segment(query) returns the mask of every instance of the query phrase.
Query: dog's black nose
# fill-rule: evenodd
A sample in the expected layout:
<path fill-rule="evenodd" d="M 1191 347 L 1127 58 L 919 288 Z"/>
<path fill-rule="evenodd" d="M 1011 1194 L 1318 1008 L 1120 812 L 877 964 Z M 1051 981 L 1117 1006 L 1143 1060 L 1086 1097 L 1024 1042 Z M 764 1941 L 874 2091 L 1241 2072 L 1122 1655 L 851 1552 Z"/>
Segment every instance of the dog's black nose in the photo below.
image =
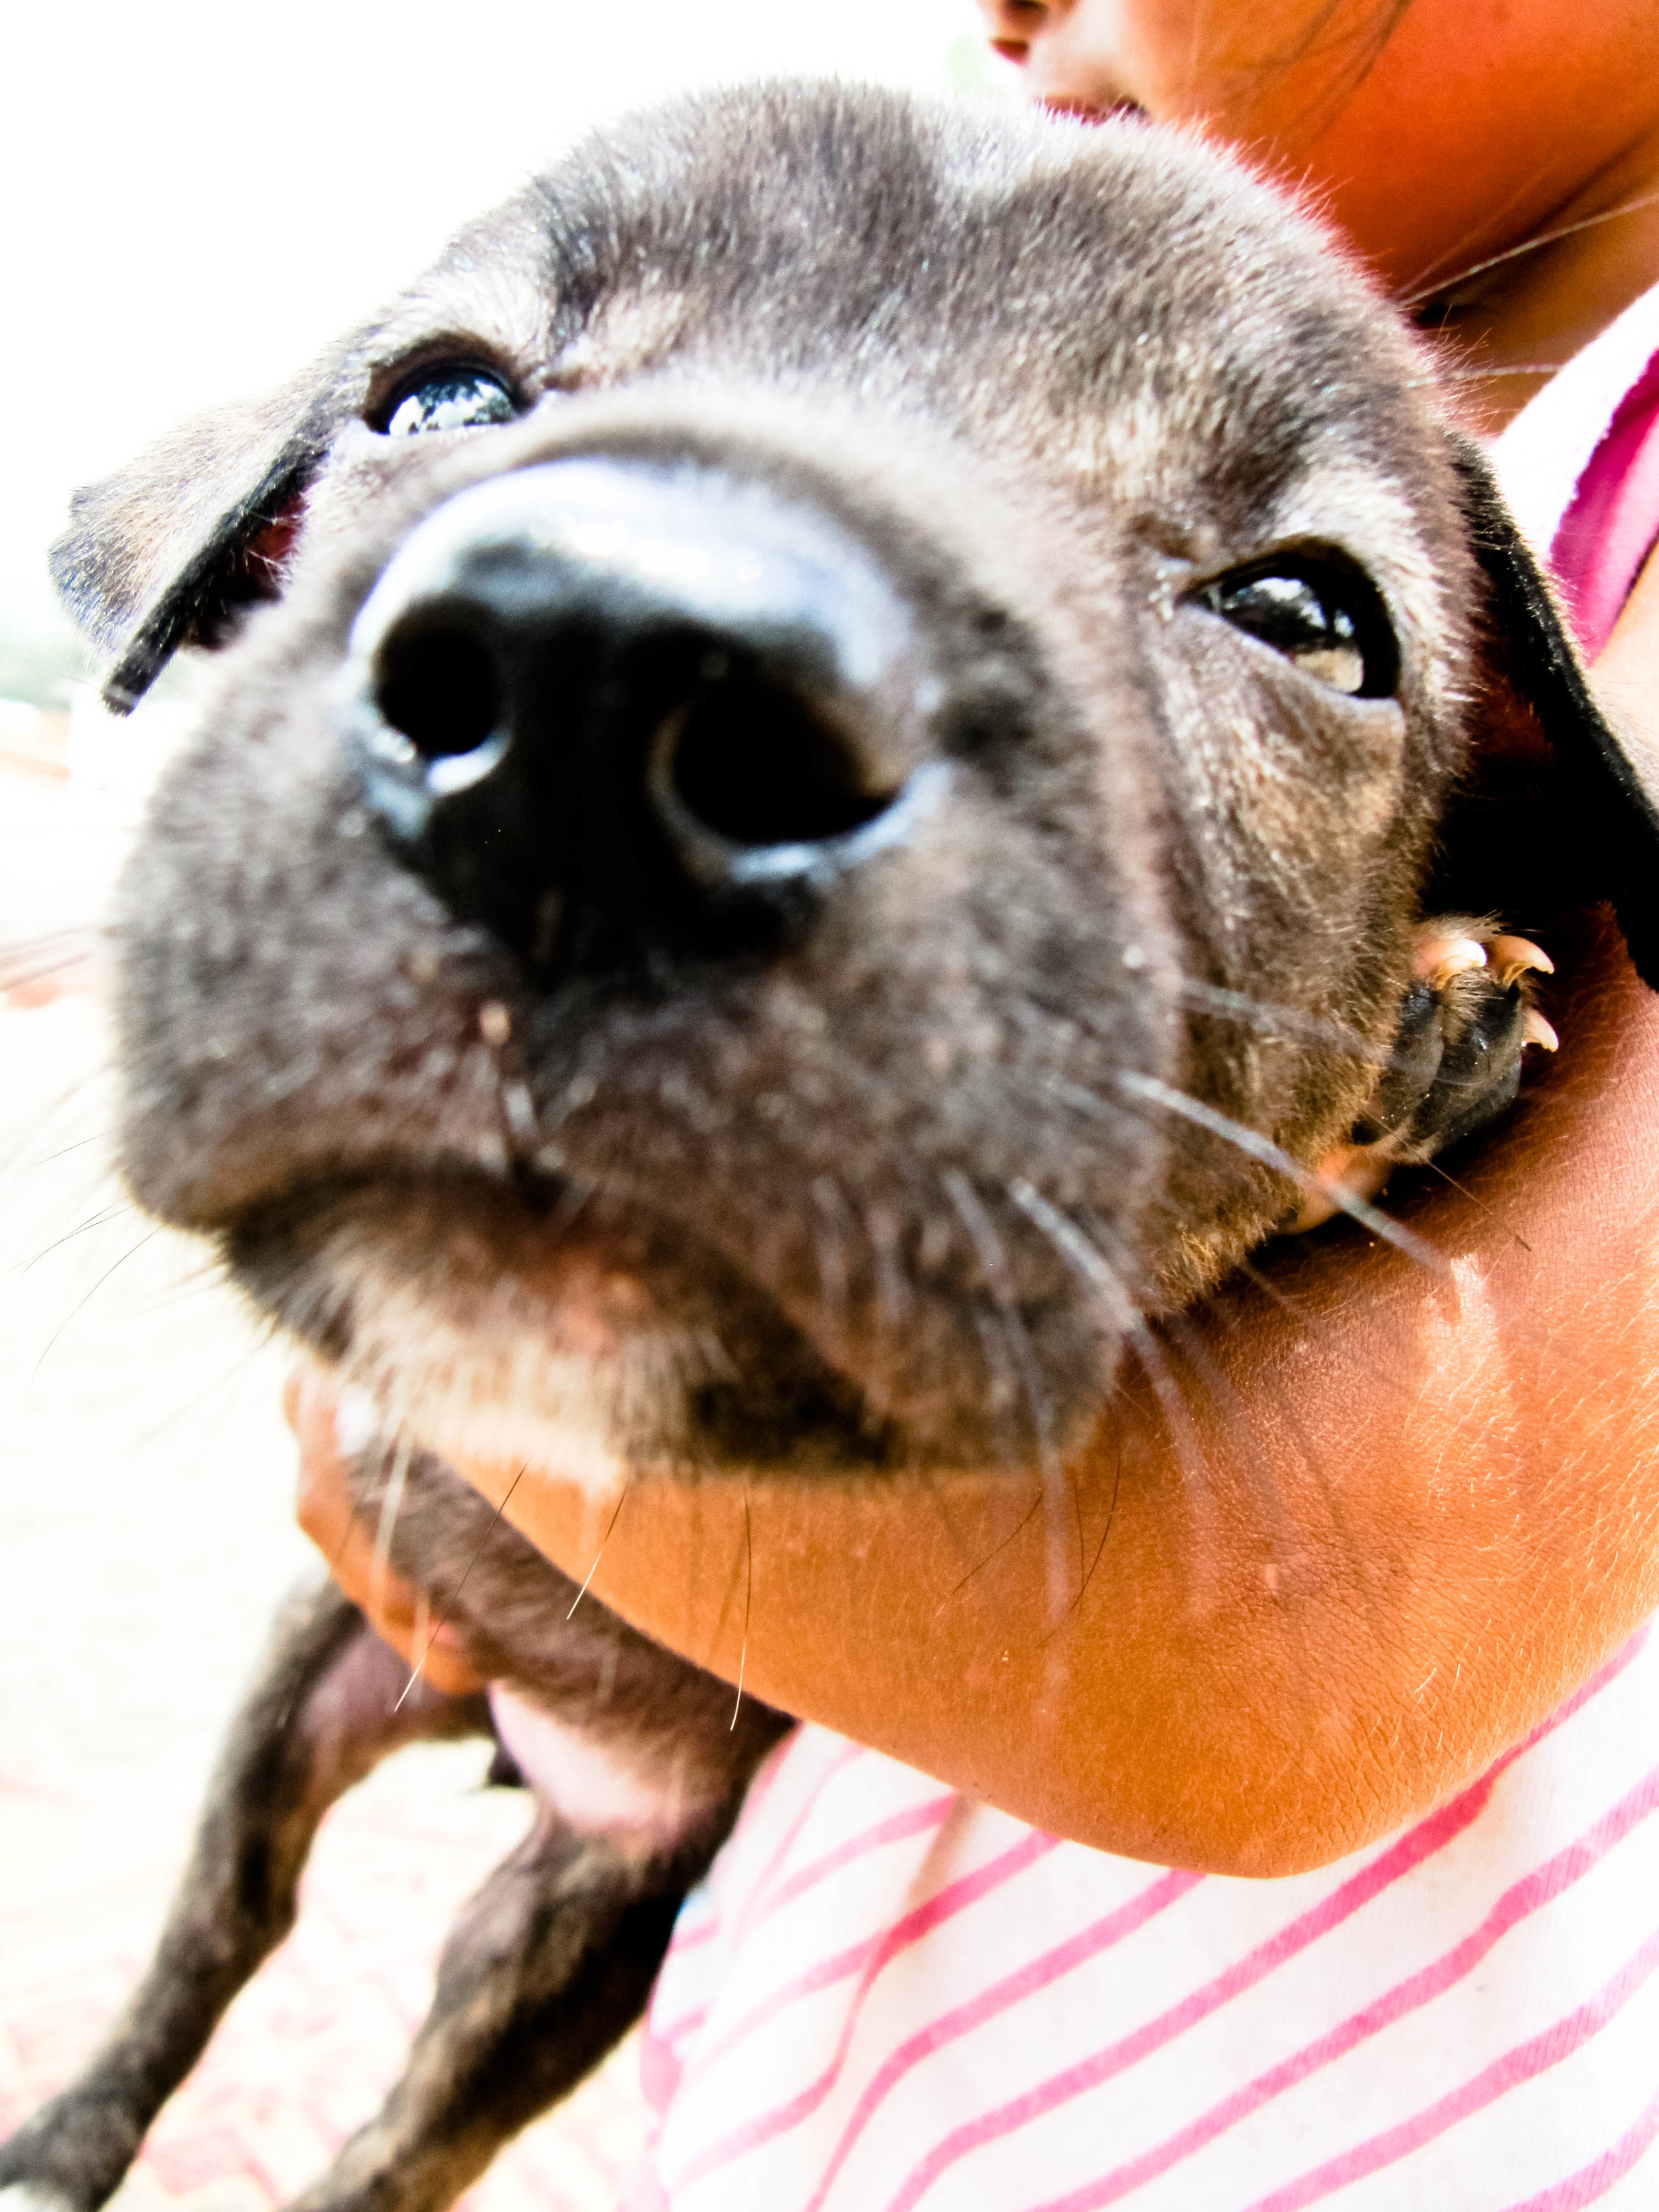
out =
<path fill-rule="evenodd" d="M 343 684 L 342 715 L 362 759 L 370 805 L 401 855 L 460 916 L 483 921 L 536 968 L 585 958 L 600 945 L 661 932 L 747 938 L 875 852 L 903 840 L 931 804 L 945 772 L 927 739 L 942 690 L 909 608 L 874 553 L 846 527 L 807 503 L 704 466 L 582 458 L 543 464 L 469 487 L 422 522 L 392 558 L 357 617 Z"/>

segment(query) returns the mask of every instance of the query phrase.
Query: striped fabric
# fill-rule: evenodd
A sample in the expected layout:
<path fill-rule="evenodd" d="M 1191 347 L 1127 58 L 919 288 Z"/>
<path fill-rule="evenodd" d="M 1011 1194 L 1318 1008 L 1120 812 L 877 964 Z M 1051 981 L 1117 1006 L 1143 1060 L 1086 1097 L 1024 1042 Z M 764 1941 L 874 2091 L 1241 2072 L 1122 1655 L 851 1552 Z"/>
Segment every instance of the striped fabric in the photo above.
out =
<path fill-rule="evenodd" d="M 1335 2200 L 1345 2212 L 1553 2212 L 1659 2203 L 1659 1644 L 1645 1630 L 1526 1743 L 1419 1825 L 1320 1873 L 1267 1883 L 1167 1871 L 1054 1840 L 815 1727 L 799 1729 L 775 1754 L 708 1883 L 688 1901 L 652 2005 L 643 2062 L 655 2133 L 634 2212 L 1286 2212 Z"/>

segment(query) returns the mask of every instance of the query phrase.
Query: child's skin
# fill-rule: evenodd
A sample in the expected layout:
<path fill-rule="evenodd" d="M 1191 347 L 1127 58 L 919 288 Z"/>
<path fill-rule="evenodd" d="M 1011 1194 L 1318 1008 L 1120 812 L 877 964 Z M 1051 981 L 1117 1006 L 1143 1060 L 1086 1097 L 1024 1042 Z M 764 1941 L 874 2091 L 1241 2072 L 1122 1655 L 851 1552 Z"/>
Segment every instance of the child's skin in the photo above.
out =
<path fill-rule="evenodd" d="M 1130 105 L 1164 120 L 1191 123 L 1242 148 L 1288 182 L 1309 188 L 1403 301 L 1419 302 L 1470 348 L 1471 367 L 1506 372 L 1470 395 L 1488 425 L 1502 424 L 1544 380 L 1509 373 L 1525 364 L 1559 366 L 1659 276 L 1659 7 L 1641 0 L 981 0 L 993 45 L 1021 70 L 1034 98 L 1086 114 Z M 1554 243 L 1516 253 L 1547 234 Z"/>
<path fill-rule="evenodd" d="M 823 1721 L 1058 1833 L 1166 1863 L 1272 1875 L 1325 1862 L 1425 1811 L 1528 1730 L 1659 1605 L 1659 1011 L 1605 926 L 1556 945 L 1559 1059 L 1528 1080 L 1534 1099 L 1454 1188 L 1413 1194 L 1405 1215 L 1452 1263 L 1443 1279 L 1342 1230 L 1267 1254 L 1275 1297 L 1247 1288 L 1196 1326 L 1223 1385 L 1188 1383 L 1186 1435 L 1118 1409 L 1073 1473 L 1091 1576 L 1052 1589 L 1041 1513 L 1009 1541 L 1032 1490 L 1006 1477 L 954 1482 L 947 1491 L 636 1483 L 604 1546 L 593 1592 L 664 1641 L 797 1714 Z M 1401 294 L 1574 222 L 1589 226 L 1455 288 L 1455 327 L 1481 368 L 1564 360 L 1659 275 L 1659 207 L 1595 223 L 1588 219 L 1659 189 L 1659 8 L 1645 0 L 1000 0 L 985 7 L 992 33 L 1045 100 L 1094 112 L 1128 99 L 1156 117 L 1200 121 L 1312 184 Z M 301 1516 L 359 1601 L 369 1601 L 372 1534 L 352 1528 L 339 1479 L 327 1382 L 303 1376 L 292 1406 L 305 1462 Z M 1596 672 L 1659 758 L 1659 562 L 1650 562 Z M 507 1516 L 568 1571 L 587 1574 L 611 1512 L 534 1470 L 514 1488 Z M 413 1602 L 383 1584 L 374 1606 L 392 1640 L 413 1649 Z M 1472 386 L 1489 424 L 1513 410 L 1528 380 L 1504 376 Z M 445 1687 L 467 1686 L 463 1662 L 440 1644 L 425 1662 Z M 516 1470 L 473 1468 L 478 1487 L 499 1499 Z"/>

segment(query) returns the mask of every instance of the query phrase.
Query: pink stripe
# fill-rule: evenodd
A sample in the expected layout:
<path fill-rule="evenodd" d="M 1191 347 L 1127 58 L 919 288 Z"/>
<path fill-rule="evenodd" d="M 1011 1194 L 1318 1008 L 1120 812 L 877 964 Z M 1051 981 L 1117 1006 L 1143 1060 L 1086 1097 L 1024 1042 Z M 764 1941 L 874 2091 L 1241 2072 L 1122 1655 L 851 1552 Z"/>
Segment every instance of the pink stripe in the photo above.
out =
<path fill-rule="evenodd" d="M 1358 2145 L 1297 2181 L 1257 2201 L 1247 2212 L 1293 2212 L 1407 2157 L 1518 2086 L 1557 2065 L 1594 2038 L 1644 1984 L 1659 1965 L 1659 1933 L 1655 1933 L 1595 1996 L 1526 2043 L 1515 2047 L 1457 2089 L 1410 2119 Z"/>
<path fill-rule="evenodd" d="M 733 1946 L 753 1916 L 767 1884 L 773 1879 L 783 1857 L 814 1809 L 822 1793 L 839 1772 L 860 1753 L 863 1747 L 844 1743 L 810 1790 L 763 1870 L 750 1888 L 738 1920 Z M 775 1747 L 764 1762 L 743 1805 L 742 1820 L 750 1821 L 776 1785 L 789 1754 L 811 1744 L 798 1728 Z M 669 1956 L 674 1959 L 713 1940 L 724 1923 L 712 1890 L 703 1890 L 704 1913 L 689 1930 L 684 1928 L 684 1912 L 675 1926 Z M 702 2022 L 708 2008 L 705 2003 L 669 2026 L 651 2030 L 666 2042 L 677 2039 Z"/>
<path fill-rule="evenodd" d="M 948 2166 L 1000 2136 L 1013 2131 L 1144 2058 L 1303 1950 L 1463 1832 L 1482 1814 L 1498 1779 L 1514 1762 L 1570 1720 L 1628 1667 L 1646 1644 L 1645 1624 L 1602 1668 L 1467 1790 L 1412 1829 L 1325 1899 L 1205 1986 L 1133 2034 L 940 2139 L 891 2201 L 888 2212 L 908 2212 Z"/>
<path fill-rule="evenodd" d="M 1559 575 L 1585 656 L 1593 661 L 1602 650 L 1659 532 L 1659 356 L 1656 356 L 1623 398 L 1578 483 L 1551 545 L 1550 562 Z"/>
<path fill-rule="evenodd" d="M 699 2154 L 679 2176 L 684 2186 L 791 2128 L 817 2108 L 838 2080 L 863 2005 L 879 1972 L 895 1957 L 962 1911 L 997 1891 L 1055 1847 L 1055 1839 L 1028 1829 L 1020 1842 L 977 1871 L 950 1885 L 878 1936 L 843 1954 L 842 1973 L 851 1971 L 861 1953 L 866 1961 L 859 1986 L 848 2005 L 830 2063 L 816 2079 L 784 2104 L 760 2115 Z M 700 2075 L 739 2038 L 734 2034 L 709 2053 L 700 2054 L 696 2072 Z M 744 2033 L 759 2022 L 752 2015 L 742 2026 Z M 823 1970 L 811 1968 L 803 1981 Z"/>
<path fill-rule="evenodd" d="M 798 1723 L 769 1751 L 757 1770 L 744 1796 L 743 1809 L 746 1815 L 755 1814 L 771 1796 L 786 1766 L 802 1747 L 802 1730 Z"/>
<path fill-rule="evenodd" d="M 837 2174 L 875 2112 L 902 2078 L 925 2059 L 1130 1935 L 1177 1902 L 1205 1877 L 1179 1870 L 1164 1874 L 1128 1902 L 957 2008 L 938 2017 L 893 2051 L 865 2090 L 848 2120 L 805 2212 L 818 2212 Z"/>
<path fill-rule="evenodd" d="M 1166 2172 L 1264 2106 L 1464 1979 L 1507 1933 L 1576 1884 L 1659 1806 L 1659 1769 L 1656 1769 L 1586 1833 L 1514 1886 L 1498 1900 L 1475 1930 L 1437 1960 L 1214 2107 L 1176 2136 L 1133 2161 L 1064 2197 L 1033 2209 L 1035 2212 L 1096 2212 Z"/>
<path fill-rule="evenodd" d="M 639 2078 L 641 2094 L 658 2128 L 679 2087 L 684 2069 L 683 2058 L 666 2039 L 657 2035 L 647 2024 L 640 2041 Z"/>
<path fill-rule="evenodd" d="M 857 1836 L 793 1876 L 752 1920 L 757 1927 L 796 1897 L 845 1865 L 893 1843 L 942 1826 L 958 1801 L 952 1792 L 923 1805 L 907 1809 Z M 790 2002 L 848 1976 L 885 1940 L 880 1932 L 809 1970 L 753 2008 L 694 2059 L 693 2079 L 700 2079 L 724 2055 Z"/>
<path fill-rule="evenodd" d="M 689 2036 L 693 2034 L 705 2024 L 710 2007 L 706 2002 L 681 2014 L 672 2023 L 659 2027 L 653 2021 L 647 2032 L 662 2044 L 677 2047 Z"/>
<path fill-rule="evenodd" d="M 957 1878 L 895 1923 L 805 1969 L 741 2018 L 698 2058 L 700 2073 L 791 2004 L 854 1974 L 873 1959 L 880 1966 L 1020 1873 L 1058 1846 L 1054 1838 L 1028 1829 L 1018 1842 L 978 1869 Z"/>
<path fill-rule="evenodd" d="M 787 1825 L 763 1869 L 751 1886 L 738 1919 L 733 1936 L 734 1948 L 763 1906 L 768 1888 L 830 1783 L 852 1763 L 863 1755 L 862 1747 L 849 1742 L 843 1745 L 811 1789 L 793 1820 Z M 791 1747 L 810 1741 L 808 1738 L 796 1737 Z"/>
<path fill-rule="evenodd" d="M 635 2172 L 622 2212 L 672 2212 L 657 2172 L 653 2157 L 648 2153 L 647 2159 Z"/>
<path fill-rule="evenodd" d="M 1490 1797 L 1496 1774 L 1489 1774 L 1460 1797 L 1407 1833 L 1369 1866 L 1210 1982 L 1126 2037 L 941 2138 L 890 2202 L 889 2212 L 908 2212 L 949 2166 L 988 2143 L 1016 2130 L 1146 2057 L 1309 1947 L 1451 1841 L 1476 1819 Z"/>
<path fill-rule="evenodd" d="M 677 1955 L 698 1948 L 714 1938 L 719 1931 L 721 1924 L 719 1912 L 706 1909 L 689 1929 L 678 1922 L 673 1935 L 673 1946 Z"/>
<path fill-rule="evenodd" d="M 977 2124 L 947 2136 L 915 2173 L 892 2209 L 911 2204 L 938 2173 L 984 2141 L 1091 2085 L 1084 2075 L 1104 2063 L 1109 2072 L 1133 2061 L 1188 2025 L 1195 2002 L 1211 2010 L 1324 1933 L 1453 1839 L 1481 1813 L 1497 1781 L 1510 1764 L 1574 1716 L 1631 1663 L 1645 1645 L 1648 1632 L 1644 1625 L 1603 1668 L 1465 1792 L 1410 1832 L 1329 1898 L 1184 2004 L 1113 2049 Z M 794 2098 L 702 2152 L 681 2178 L 686 2185 L 790 2129 L 819 2106 L 842 2068 L 859 2008 L 884 1956 L 872 1964 L 854 2002 L 830 2069 Z M 859 1748 L 848 1746 L 823 1777 L 745 1904 L 744 1919 L 751 1918 L 760 1892 L 772 1878 L 823 1790 Z M 917 1915 L 912 1914 L 890 1931 L 890 1940 L 906 1929 L 915 1941 Z M 928 1915 L 957 1893 L 954 1884 L 919 1912 Z M 844 1972 L 866 1947 L 859 1945 L 845 1955 Z"/>
<path fill-rule="evenodd" d="M 1577 2212 L 1597 2201 L 1635 2167 L 1659 2135 L 1659 2097 L 1656 2097 L 1635 2125 L 1594 2161 L 1555 2186 L 1510 2209 L 1510 2212 Z"/>
<path fill-rule="evenodd" d="M 762 1918 L 768 1918 L 846 1866 L 893 1843 L 942 1826 L 959 1802 L 957 1793 L 947 1790 L 938 1796 L 891 1815 L 856 1835 L 799 1869 L 769 1898 Z"/>

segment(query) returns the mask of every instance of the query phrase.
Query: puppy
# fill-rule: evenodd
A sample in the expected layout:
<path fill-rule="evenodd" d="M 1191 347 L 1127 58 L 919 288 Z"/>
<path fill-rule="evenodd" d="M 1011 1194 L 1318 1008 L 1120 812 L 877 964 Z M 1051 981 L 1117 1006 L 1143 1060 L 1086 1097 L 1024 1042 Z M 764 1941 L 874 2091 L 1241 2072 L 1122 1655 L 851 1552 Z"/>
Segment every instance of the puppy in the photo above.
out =
<path fill-rule="evenodd" d="M 125 1172 L 147 1207 L 210 1238 L 234 1279 L 380 1409 L 353 1479 L 393 1559 L 499 1690 L 492 1707 L 416 1686 L 332 1585 L 295 1599 L 228 1742 L 175 1911 L 130 2013 L 87 2073 L 0 2151 L 0 2179 L 57 2212 L 102 2202 L 233 1994 L 290 1923 L 298 1871 L 325 1807 L 399 1742 L 493 1729 L 538 1792 L 536 1825 L 455 1929 L 405 2077 L 302 2204 L 441 2207 L 638 2013 L 685 1887 L 706 1869 L 781 1719 L 665 1655 L 575 1591 L 432 1455 L 475 1452 L 582 1472 L 599 1492 L 632 1468 L 827 1476 L 1053 1463 L 1089 1434 L 1140 1318 L 1189 1302 L 1275 1227 L 1362 1194 L 1509 1103 L 1529 1034 L 1526 945 L 1466 920 L 1530 884 L 1522 809 L 1460 799 L 1472 758 L 1500 750 L 1547 800 L 1552 875 L 1565 901 L 1612 897 L 1643 973 L 1659 977 L 1658 827 L 1421 349 L 1314 225 L 1210 151 L 1142 128 L 969 118 L 870 91 L 769 88 L 686 104 L 592 143 L 459 238 L 431 274 L 267 404 L 201 423 L 79 501 L 56 572 L 128 704 L 182 644 L 222 647 L 218 688 L 156 799 L 119 899 Z"/>

